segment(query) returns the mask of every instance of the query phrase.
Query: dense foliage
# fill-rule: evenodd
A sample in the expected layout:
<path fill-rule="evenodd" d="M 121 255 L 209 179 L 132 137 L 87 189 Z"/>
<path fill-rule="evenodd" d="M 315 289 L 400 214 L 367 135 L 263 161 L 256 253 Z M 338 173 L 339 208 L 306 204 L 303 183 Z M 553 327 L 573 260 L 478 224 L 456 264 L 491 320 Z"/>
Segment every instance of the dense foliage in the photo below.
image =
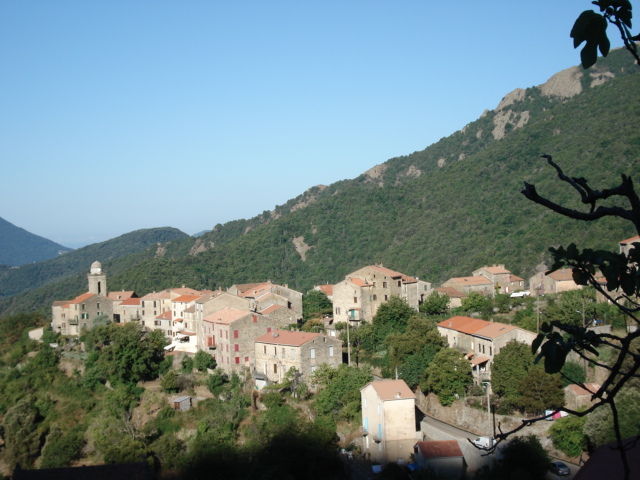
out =
<path fill-rule="evenodd" d="M 426 373 L 426 380 L 423 385 L 423 388 L 436 394 L 441 404 L 445 406 L 450 405 L 455 400 L 462 397 L 466 393 L 467 389 L 472 383 L 472 375 L 468 360 L 464 358 L 463 354 L 456 350 L 448 348 L 444 348 L 437 353 L 432 361 L 427 368 Z"/>

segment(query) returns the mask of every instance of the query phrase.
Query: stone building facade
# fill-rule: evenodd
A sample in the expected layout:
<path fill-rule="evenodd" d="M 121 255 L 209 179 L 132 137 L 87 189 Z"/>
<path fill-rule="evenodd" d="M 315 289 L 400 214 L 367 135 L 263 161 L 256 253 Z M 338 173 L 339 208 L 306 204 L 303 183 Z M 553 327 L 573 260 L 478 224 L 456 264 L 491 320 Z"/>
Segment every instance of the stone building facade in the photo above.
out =
<path fill-rule="evenodd" d="M 396 380 L 384 379 L 371 382 L 361 389 L 362 433 L 364 440 L 364 451 L 370 454 L 372 461 L 381 462 L 409 460 L 418 437 L 415 412 L 415 395 L 403 380 Z"/>
<path fill-rule="evenodd" d="M 432 292 L 431 283 L 400 273 L 379 265 L 369 265 L 347 275 L 344 280 L 334 285 L 332 298 L 334 323 L 350 321 L 372 321 L 379 307 L 393 296 L 404 299 L 412 308 L 418 310 L 419 306 Z"/>
<path fill-rule="evenodd" d="M 255 372 L 265 376 L 269 382 L 278 383 L 282 382 L 287 372 L 293 367 L 301 373 L 304 381 L 309 383 L 311 376 L 318 366 L 324 364 L 335 367 L 342 363 L 342 342 L 334 337 L 330 337 L 317 333 L 282 330 L 275 329 L 255 339 Z"/>

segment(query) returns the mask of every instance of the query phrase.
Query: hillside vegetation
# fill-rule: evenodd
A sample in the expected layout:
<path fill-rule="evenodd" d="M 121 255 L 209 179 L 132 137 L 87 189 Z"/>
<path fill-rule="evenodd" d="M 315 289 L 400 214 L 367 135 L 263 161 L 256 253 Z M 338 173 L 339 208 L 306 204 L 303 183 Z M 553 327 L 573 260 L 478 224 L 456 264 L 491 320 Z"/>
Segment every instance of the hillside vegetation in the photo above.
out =
<path fill-rule="evenodd" d="M 208 288 L 269 279 L 304 291 L 316 283 L 336 282 L 347 273 L 367 264 L 376 262 L 436 283 L 452 276 L 467 275 L 482 264 L 503 263 L 516 274 L 527 278 L 538 264 L 547 260 L 547 247 L 575 242 L 582 246 L 615 249 L 617 241 L 632 234 L 624 224 L 603 220 L 586 226 L 564 219 L 526 200 L 520 193 L 524 181 L 536 184 L 541 193 L 563 204 L 576 204 L 570 193 L 540 158 L 541 153 L 551 154 L 570 175 L 588 177 L 593 185 L 603 188 L 617 183 L 620 172 L 635 174 L 639 165 L 640 133 L 636 127 L 640 114 L 637 93 L 640 89 L 640 72 L 623 52 L 613 52 L 587 73 L 575 67 L 559 73 L 543 85 L 509 93 L 495 110 L 488 111 L 459 131 L 421 151 L 389 160 L 354 179 L 315 187 L 284 204 L 251 219 L 219 224 L 203 236 L 169 243 L 159 254 L 155 249 L 105 265 L 111 289 L 134 289 L 140 293 L 183 284 L 196 288 Z M 0 302 L 0 311 L 23 311 L 69 295 L 71 284 L 52 284 L 19 297 Z"/>
<path fill-rule="evenodd" d="M 62 253 L 69 251 L 70 249 L 50 240 L 32 233 L 9 222 L 0 217 L 0 265 L 15 266 L 37 262 L 58 256 Z"/>

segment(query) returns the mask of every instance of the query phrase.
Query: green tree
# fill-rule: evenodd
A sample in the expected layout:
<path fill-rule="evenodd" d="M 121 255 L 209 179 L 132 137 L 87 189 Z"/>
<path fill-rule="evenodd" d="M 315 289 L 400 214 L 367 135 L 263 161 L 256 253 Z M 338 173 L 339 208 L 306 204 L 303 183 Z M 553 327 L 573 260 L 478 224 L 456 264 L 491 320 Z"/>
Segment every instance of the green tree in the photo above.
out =
<path fill-rule="evenodd" d="M 502 400 L 505 404 L 506 408 L 513 408 L 519 405 L 520 395 L 520 387 L 522 383 L 527 377 L 527 373 L 533 364 L 533 356 L 528 345 L 512 340 L 505 345 L 494 358 L 491 370 L 492 389 Z"/>
<path fill-rule="evenodd" d="M 459 351 L 448 348 L 442 348 L 435 356 L 426 371 L 426 380 L 423 385 L 425 389 L 436 394 L 439 399 L 441 404 L 445 406 L 450 405 L 455 399 L 464 395 L 467 389 L 473 382 L 470 364 Z"/>
<path fill-rule="evenodd" d="M 579 456 L 586 447 L 586 437 L 583 432 L 586 419 L 585 417 L 568 416 L 559 419 L 554 422 L 549 431 L 554 447 L 558 449 L 567 455 L 573 457 Z"/>
<path fill-rule="evenodd" d="M 312 382 L 320 388 L 315 397 L 314 406 L 319 415 L 328 416 L 337 421 L 341 419 L 354 420 L 360 411 L 360 389 L 370 381 L 372 377 L 370 371 L 342 364 L 337 368 L 333 368 L 323 364 L 313 373 Z"/>
<path fill-rule="evenodd" d="M 182 360 L 181 363 L 181 367 L 183 372 L 186 373 L 190 373 L 193 371 L 194 365 L 194 360 L 191 356 L 185 355 Z"/>
<path fill-rule="evenodd" d="M 563 388 L 570 384 L 574 383 L 578 384 L 586 382 L 586 373 L 584 367 L 580 364 L 574 361 L 567 361 L 562 368 L 560 373 L 562 378 Z"/>
<path fill-rule="evenodd" d="M 376 314 L 373 319 L 373 331 L 375 339 L 377 345 L 382 345 L 387 336 L 391 333 L 403 333 L 410 318 L 417 313 L 404 300 L 393 295 L 389 300 L 381 305 L 378 309 Z"/>
<path fill-rule="evenodd" d="M 179 391 L 180 389 L 179 381 L 179 377 L 178 373 L 174 370 L 169 370 L 161 379 L 161 386 L 165 392 L 174 393 Z"/>
<path fill-rule="evenodd" d="M 199 350 L 196 354 L 194 358 L 194 368 L 202 373 L 208 369 L 213 369 L 217 367 L 216 362 L 214 358 L 209 354 L 205 351 Z"/>
<path fill-rule="evenodd" d="M 517 406 L 526 412 L 535 413 L 543 413 L 545 409 L 560 409 L 564 404 L 564 393 L 559 375 L 555 374 L 553 375 L 547 374 L 542 366 L 537 364 L 531 366 L 528 370 L 525 377 L 521 380 L 518 389 Z"/>
<path fill-rule="evenodd" d="M 53 429 L 47 437 L 42 453 L 41 468 L 56 468 L 69 466 L 72 461 L 80 457 L 82 453 L 82 449 L 85 443 L 84 438 L 84 433 L 80 425 L 67 430 L 63 430 L 59 428 Z"/>
<path fill-rule="evenodd" d="M 493 312 L 493 303 L 491 298 L 476 292 L 472 292 L 466 297 L 462 299 L 462 304 L 460 308 L 461 311 L 469 314 L 472 313 L 479 313 L 484 316 L 490 316 Z"/>
<path fill-rule="evenodd" d="M 111 324 L 97 327 L 86 334 L 85 341 L 88 354 L 86 365 L 86 376 L 103 382 L 108 380 L 112 383 L 135 383 L 140 380 L 148 380 L 157 378 L 164 355 L 165 338 L 161 331 L 157 330 L 148 332 L 136 323 L 129 323 L 122 325 Z"/>
<path fill-rule="evenodd" d="M 39 411 L 34 405 L 35 401 L 34 397 L 27 395 L 12 407 L 8 409 L 4 416 L 2 426 L 3 426 L 5 442 L 5 453 L 4 457 L 12 469 L 18 465 L 23 468 L 31 467 L 34 461 L 40 453 L 46 431 L 43 430 L 42 417 Z"/>
<path fill-rule="evenodd" d="M 640 435 L 640 391 L 634 387 L 628 387 L 621 390 L 617 396 L 616 403 L 616 409 L 618 417 L 619 430 L 622 438 L 628 438 Z M 593 446 L 599 446 L 616 441 L 615 425 L 612 416 L 612 411 L 609 409 L 599 409 L 587 415 L 584 427 L 584 431 Z"/>
<path fill-rule="evenodd" d="M 332 314 L 332 303 L 324 293 L 320 291 L 312 289 L 307 292 L 303 297 L 303 317 L 305 321 L 310 319 Z"/>
<path fill-rule="evenodd" d="M 449 305 L 450 299 L 448 295 L 434 291 L 427 297 L 427 298 L 419 307 L 419 312 L 429 315 L 439 315 L 446 314 L 449 310 Z"/>

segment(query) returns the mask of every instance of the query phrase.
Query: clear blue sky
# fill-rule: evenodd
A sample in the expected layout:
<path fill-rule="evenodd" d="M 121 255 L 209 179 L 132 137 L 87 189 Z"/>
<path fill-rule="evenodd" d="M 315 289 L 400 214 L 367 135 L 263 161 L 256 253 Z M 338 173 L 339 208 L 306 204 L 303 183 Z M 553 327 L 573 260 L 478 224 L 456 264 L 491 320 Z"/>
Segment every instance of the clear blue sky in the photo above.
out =
<path fill-rule="evenodd" d="M 28 230 L 72 247 L 106 239 L 139 228 L 172 225 L 190 234 L 233 219 L 250 217 L 281 204 L 312 186 L 355 177 L 377 163 L 421 149 L 465 126 L 515 88 L 541 84 L 551 75 L 580 61 L 568 35 L 576 15 L 592 6 L 588 0 L 455 2 L 405 1 L 264 1 L 9 0 L 0 2 L 0 157 L 3 166 L 0 187 L 0 216 Z"/>

